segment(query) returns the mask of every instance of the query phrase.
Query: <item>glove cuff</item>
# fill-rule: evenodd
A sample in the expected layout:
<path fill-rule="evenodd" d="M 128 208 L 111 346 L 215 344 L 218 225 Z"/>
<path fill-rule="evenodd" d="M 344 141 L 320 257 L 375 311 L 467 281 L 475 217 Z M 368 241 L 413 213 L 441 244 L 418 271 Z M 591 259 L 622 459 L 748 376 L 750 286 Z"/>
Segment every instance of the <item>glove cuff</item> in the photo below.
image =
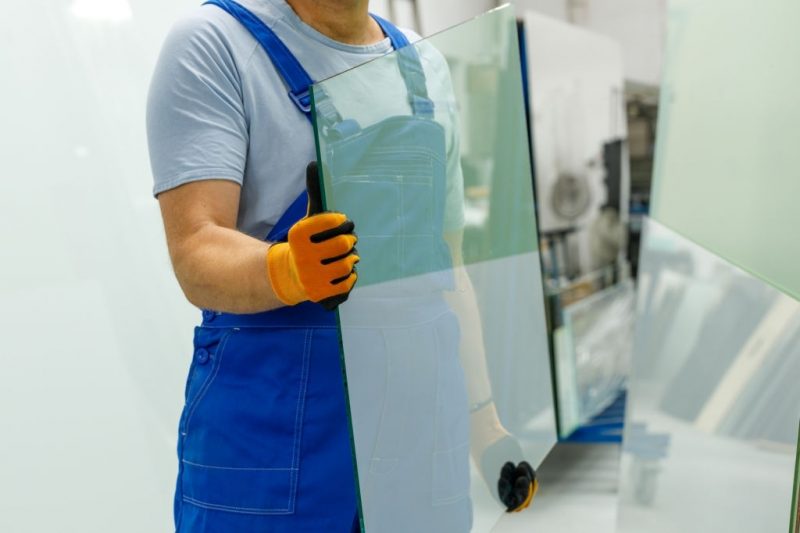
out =
<path fill-rule="evenodd" d="M 291 306 L 308 300 L 308 296 L 299 278 L 296 266 L 292 255 L 290 246 L 286 243 L 276 243 L 269 247 L 267 254 L 267 272 L 273 291 L 280 301 Z"/>

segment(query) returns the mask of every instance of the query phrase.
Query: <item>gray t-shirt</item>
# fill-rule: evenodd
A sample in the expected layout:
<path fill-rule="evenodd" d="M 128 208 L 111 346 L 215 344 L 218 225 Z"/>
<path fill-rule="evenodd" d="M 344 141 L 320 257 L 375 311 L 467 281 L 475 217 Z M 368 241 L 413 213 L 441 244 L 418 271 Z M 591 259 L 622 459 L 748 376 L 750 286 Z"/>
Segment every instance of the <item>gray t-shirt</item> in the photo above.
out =
<path fill-rule="evenodd" d="M 189 182 L 208 179 L 232 180 L 242 186 L 237 228 L 258 239 L 264 239 L 282 214 L 304 189 L 306 164 L 316 158 L 312 126 L 287 96 L 287 87 L 264 50 L 246 29 L 233 17 L 216 6 L 206 5 L 199 7 L 173 27 L 164 45 L 151 83 L 147 111 L 147 128 L 155 195 Z M 330 39 L 304 23 L 284 0 L 238 0 L 270 27 L 291 51 L 314 80 L 322 80 L 392 51 L 389 39 L 367 46 L 348 45 Z M 461 199 L 463 195 L 458 157 L 454 155 L 452 164 L 449 196 Z M 451 230 L 463 223 L 462 211 L 450 209 L 446 226 Z M 448 152 L 458 154 L 457 143 L 451 130 L 448 142 Z M 453 92 L 445 69 L 438 68 L 444 72 L 443 90 Z M 419 36 L 404 30 L 410 41 L 417 41 Z"/>

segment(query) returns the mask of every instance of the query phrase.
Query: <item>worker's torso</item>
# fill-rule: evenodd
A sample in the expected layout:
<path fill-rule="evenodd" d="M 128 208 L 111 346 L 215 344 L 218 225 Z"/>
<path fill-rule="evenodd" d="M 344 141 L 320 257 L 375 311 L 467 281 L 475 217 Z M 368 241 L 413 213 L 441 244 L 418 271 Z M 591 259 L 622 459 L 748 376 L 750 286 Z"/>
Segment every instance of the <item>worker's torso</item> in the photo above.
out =
<path fill-rule="evenodd" d="M 195 15 L 204 18 L 216 31 L 208 46 L 226 46 L 233 59 L 236 71 L 232 74 L 233 82 L 239 84 L 249 133 L 249 142 L 238 222 L 239 230 L 263 240 L 288 207 L 305 188 L 305 165 L 316 158 L 312 128 L 305 116 L 299 112 L 287 95 L 287 88 L 268 56 L 252 36 L 239 22 L 223 11 L 213 6 L 202 6 Z M 302 22 L 284 0 L 240 0 L 241 4 L 264 21 L 297 58 L 314 80 L 322 80 L 392 51 L 388 38 L 374 45 L 361 46 L 346 45 L 328 38 Z M 409 39 L 419 38 L 408 32 Z"/>

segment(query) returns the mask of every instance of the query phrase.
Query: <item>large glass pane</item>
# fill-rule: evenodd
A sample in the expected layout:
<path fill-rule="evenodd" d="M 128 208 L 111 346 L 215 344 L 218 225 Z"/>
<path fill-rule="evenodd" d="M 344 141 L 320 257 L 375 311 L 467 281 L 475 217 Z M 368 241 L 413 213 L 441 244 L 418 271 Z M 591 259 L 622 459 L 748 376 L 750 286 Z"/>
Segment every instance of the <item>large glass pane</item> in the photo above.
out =
<path fill-rule="evenodd" d="M 524 459 L 536 468 L 555 442 L 556 436 L 526 122 L 516 25 L 512 9 L 505 7 L 316 85 L 313 92 L 317 138 L 327 209 L 345 212 L 355 221 L 359 240 L 359 283 L 339 313 L 364 527 L 369 532 L 453 531 L 488 531 L 504 509 L 493 499 L 502 463 Z"/>
<path fill-rule="evenodd" d="M 653 217 L 732 262 L 800 298 L 800 253 L 796 229 L 800 223 L 797 200 L 800 196 L 800 150 L 800 106 L 796 106 L 800 69 L 794 67 L 800 54 L 800 32 L 796 31 L 800 14 L 800 2 L 789 0 L 754 2 L 746 0 L 671 0 L 667 53 L 663 83 L 652 204 Z"/>
<path fill-rule="evenodd" d="M 197 312 L 182 296 L 169 264 L 158 207 L 153 198 L 144 127 L 146 90 L 163 38 L 174 20 L 199 3 L 194 0 L 37 0 L 4 3 L 0 29 L 4 44 L 0 50 L 0 159 L 3 163 L 0 184 L 0 332 L 0 532 L 30 532 L 135 533 L 168 531 L 172 524 L 172 499 L 175 486 L 177 429 Z"/>
<path fill-rule="evenodd" d="M 619 532 L 725 531 L 729 532 L 786 532 L 786 511 L 791 505 L 800 408 L 800 303 L 655 221 L 647 221 L 643 240 L 632 368 L 622 466 Z"/>

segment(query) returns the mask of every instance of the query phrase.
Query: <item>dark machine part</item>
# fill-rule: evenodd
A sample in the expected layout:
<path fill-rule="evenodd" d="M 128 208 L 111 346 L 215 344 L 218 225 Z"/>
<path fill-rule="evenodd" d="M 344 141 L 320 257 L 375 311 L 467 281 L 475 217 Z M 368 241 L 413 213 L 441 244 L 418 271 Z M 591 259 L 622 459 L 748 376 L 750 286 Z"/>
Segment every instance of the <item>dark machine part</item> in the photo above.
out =
<path fill-rule="evenodd" d="M 623 146 L 623 140 L 619 139 L 604 144 L 603 149 L 603 159 L 605 170 L 605 183 L 607 190 L 607 199 L 602 208 L 614 208 L 619 212 L 621 207 L 622 168 Z"/>
<path fill-rule="evenodd" d="M 658 100 L 659 96 L 657 88 L 629 83 L 626 87 L 628 142 L 631 178 L 629 208 L 628 258 L 633 276 L 637 276 L 642 223 L 643 217 L 649 214 L 650 198 L 652 182 L 658 112 Z"/>

